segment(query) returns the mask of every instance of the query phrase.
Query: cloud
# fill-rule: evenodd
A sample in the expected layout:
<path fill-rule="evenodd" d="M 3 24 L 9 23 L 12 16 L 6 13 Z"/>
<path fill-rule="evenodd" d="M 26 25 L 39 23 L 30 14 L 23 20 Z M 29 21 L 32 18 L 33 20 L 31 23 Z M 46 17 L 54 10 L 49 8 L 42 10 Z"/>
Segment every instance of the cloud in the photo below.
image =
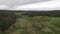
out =
<path fill-rule="evenodd" d="M 9 6 L 9 9 L 15 9 L 12 7 L 19 5 L 21 6 L 22 5 L 30 4 L 39 2 L 48 1 L 50 0 L 0 0 L 0 5 L 5 5 Z"/>
<path fill-rule="evenodd" d="M 16 5 L 15 10 L 56 10 L 60 9 L 60 8 L 56 9 L 58 7 L 60 7 L 60 0 L 53 0 L 51 1 L 41 2 L 30 4 L 21 6 L 17 6 Z"/>
<path fill-rule="evenodd" d="M 7 9 L 9 7 L 6 5 L 0 5 L 0 10 L 3 9 Z"/>
<path fill-rule="evenodd" d="M 0 4 L 5 4 L 11 6 L 18 5 L 22 5 L 34 3 L 38 2 L 47 1 L 49 0 L 0 0 Z"/>

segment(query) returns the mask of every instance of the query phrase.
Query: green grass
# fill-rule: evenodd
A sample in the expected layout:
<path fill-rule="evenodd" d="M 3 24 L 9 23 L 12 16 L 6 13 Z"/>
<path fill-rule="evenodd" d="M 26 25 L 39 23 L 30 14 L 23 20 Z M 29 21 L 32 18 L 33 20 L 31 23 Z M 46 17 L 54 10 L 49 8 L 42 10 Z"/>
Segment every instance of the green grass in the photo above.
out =
<path fill-rule="evenodd" d="M 16 23 L 14 24 L 15 25 L 15 29 L 13 29 L 11 28 L 7 30 L 8 31 L 2 34 L 60 34 L 60 17 L 50 17 L 50 16 L 34 16 L 34 17 L 30 17 L 28 15 L 22 15 L 17 13 L 17 15 L 21 16 L 22 17 L 17 19 Z M 8 32 L 9 31 L 9 32 Z"/>

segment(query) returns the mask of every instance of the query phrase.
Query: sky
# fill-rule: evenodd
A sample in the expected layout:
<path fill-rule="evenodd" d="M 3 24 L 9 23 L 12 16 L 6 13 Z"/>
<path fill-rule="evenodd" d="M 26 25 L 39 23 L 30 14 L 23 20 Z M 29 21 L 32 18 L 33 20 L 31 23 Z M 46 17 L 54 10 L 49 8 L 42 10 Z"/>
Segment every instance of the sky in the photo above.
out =
<path fill-rule="evenodd" d="M 14 6 L 18 6 L 19 4 L 19 6 L 29 4 L 40 2 L 46 1 L 50 1 L 48 0 L 0 0 L 0 9 L 13 9 Z M 3 7 L 3 5 L 4 5 L 4 6 Z M 1 6 L 2 6 L 2 7 L 1 8 Z"/>
<path fill-rule="evenodd" d="M 60 10 L 60 0 L 51 0 L 51 1 L 39 2 L 31 4 L 21 6 L 17 6 L 15 7 L 17 11 L 18 10 Z"/>
<path fill-rule="evenodd" d="M 5 10 L 3 9 L 10 10 L 60 10 L 60 0 L 0 0 L 0 9 Z"/>

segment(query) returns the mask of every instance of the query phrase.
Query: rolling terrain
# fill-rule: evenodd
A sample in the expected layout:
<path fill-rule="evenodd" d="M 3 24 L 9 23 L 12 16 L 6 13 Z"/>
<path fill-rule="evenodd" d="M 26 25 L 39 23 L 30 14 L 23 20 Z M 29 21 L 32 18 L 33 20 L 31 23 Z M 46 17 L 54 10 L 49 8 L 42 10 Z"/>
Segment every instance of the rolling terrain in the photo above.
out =
<path fill-rule="evenodd" d="M 9 11 L 5 11 L 5 12 L 1 10 L 0 15 L 0 33 L 3 34 L 60 34 L 60 11 L 58 10 L 59 11 L 54 10 L 56 11 L 33 11 L 27 12 L 29 11 L 22 11 L 24 12 L 20 11 L 13 11 L 15 12 Z"/>

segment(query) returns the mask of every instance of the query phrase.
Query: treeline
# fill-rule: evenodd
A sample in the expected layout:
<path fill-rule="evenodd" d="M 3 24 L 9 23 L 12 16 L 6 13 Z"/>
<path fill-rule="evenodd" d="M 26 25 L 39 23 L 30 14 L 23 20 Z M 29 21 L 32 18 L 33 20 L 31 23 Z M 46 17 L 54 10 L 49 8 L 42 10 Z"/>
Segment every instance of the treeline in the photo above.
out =
<path fill-rule="evenodd" d="M 4 13 L 0 13 L 0 31 L 2 31 L 3 32 L 16 22 L 17 16 L 16 14 L 12 13 L 6 13 L 2 12 Z"/>
<path fill-rule="evenodd" d="M 32 12 L 34 11 L 28 12 L 27 12 L 24 14 L 21 15 L 25 15 L 34 16 L 52 16 L 59 17 L 60 15 L 60 10 L 55 10 L 57 11 L 36 11 Z"/>

